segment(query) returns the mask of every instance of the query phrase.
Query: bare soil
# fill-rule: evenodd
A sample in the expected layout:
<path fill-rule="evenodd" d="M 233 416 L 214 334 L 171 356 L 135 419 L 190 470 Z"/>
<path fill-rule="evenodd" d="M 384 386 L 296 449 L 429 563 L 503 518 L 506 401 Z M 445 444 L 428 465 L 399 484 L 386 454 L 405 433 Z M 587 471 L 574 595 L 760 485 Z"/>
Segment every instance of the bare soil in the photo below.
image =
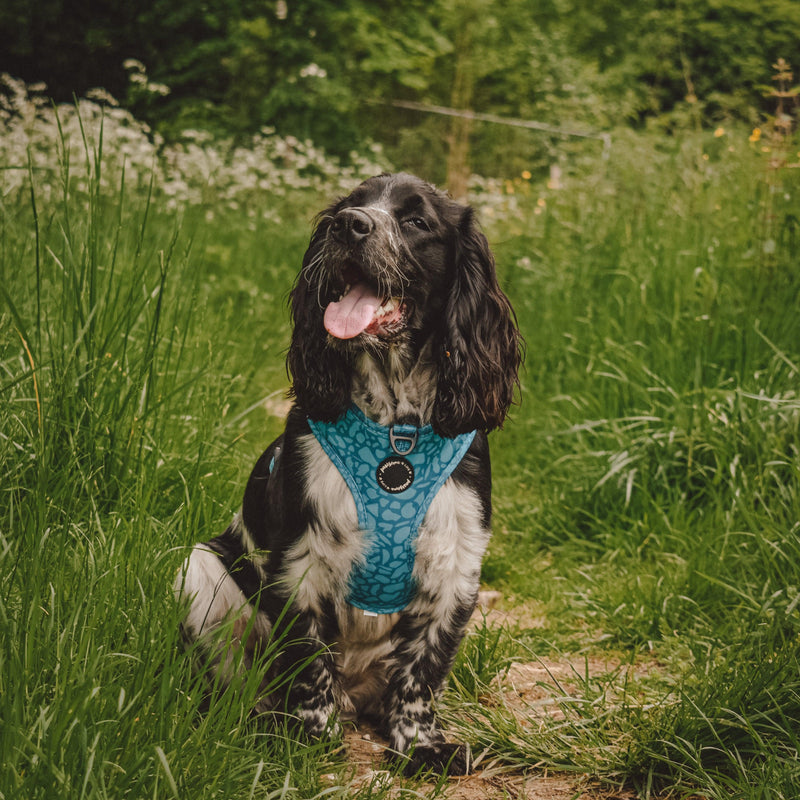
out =
<path fill-rule="evenodd" d="M 558 773 L 536 768 L 524 774 L 495 761 L 480 762 L 474 773 L 468 776 L 448 778 L 440 795 L 451 800 L 635 800 L 635 792 L 600 785 L 587 775 Z M 528 715 L 532 706 L 546 701 L 549 696 L 548 686 L 557 686 L 570 692 L 577 675 L 601 676 L 620 668 L 619 662 L 608 658 L 587 658 L 582 655 L 575 659 L 540 659 L 535 662 L 514 664 L 497 682 L 498 701 L 502 700 L 515 714 Z M 362 725 L 357 729 L 348 731 L 345 736 L 345 746 L 355 771 L 354 790 L 369 785 L 379 787 L 392 786 L 391 797 L 426 797 L 433 792 L 434 784 L 409 784 L 387 771 L 383 756 L 387 744 L 369 727 Z M 515 624 L 524 627 L 537 627 L 537 620 L 520 618 L 519 614 L 503 612 L 494 607 L 500 595 L 482 594 L 477 622 L 482 622 L 484 615 L 490 625 Z"/>
<path fill-rule="evenodd" d="M 540 771 L 527 774 L 509 770 L 498 763 L 491 763 L 468 776 L 448 778 L 441 796 L 450 800 L 634 800 L 636 794 L 623 790 L 614 790 L 594 784 L 587 776 L 562 774 Z M 389 796 L 403 797 L 404 781 L 386 770 L 383 754 L 386 744 L 376 736 L 374 732 L 363 727 L 356 731 L 349 731 L 345 736 L 349 757 L 356 771 L 353 790 L 369 785 L 383 788 L 389 784 L 394 790 Z M 420 785 L 414 784 L 413 790 L 421 799 L 433 792 L 434 783 Z M 415 796 L 410 792 L 407 796 Z"/>

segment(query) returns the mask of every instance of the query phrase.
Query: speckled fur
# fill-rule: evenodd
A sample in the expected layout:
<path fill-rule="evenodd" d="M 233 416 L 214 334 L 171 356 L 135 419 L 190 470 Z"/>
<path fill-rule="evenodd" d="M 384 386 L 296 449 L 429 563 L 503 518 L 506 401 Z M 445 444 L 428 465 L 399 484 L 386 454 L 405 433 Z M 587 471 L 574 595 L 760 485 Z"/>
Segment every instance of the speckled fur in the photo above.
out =
<path fill-rule="evenodd" d="M 293 334 L 288 358 L 295 400 L 283 434 L 261 456 L 248 480 L 242 508 L 224 534 L 193 548 L 175 584 L 176 593 L 189 603 L 183 629 L 188 639 L 202 643 L 212 668 L 225 679 L 239 662 L 245 670 L 253 665 L 252 655 L 293 620 L 278 666 L 285 671 L 308 660 L 282 699 L 264 695 L 255 712 L 285 701 L 310 735 L 336 735 L 341 719 L 367 717 L 381 726 L 394 757 L 404 759 L 409 773 L 424 768 L 461 773 L 470 770 L 465 746 L 448 743 L 437 725 L 433 705 L 446 680 L 478 595 L 481 561 L 490 537 L 491 487 L 487 432 L 501 425 L 511 401 L 521 358 L 521 344 L 509 303 L 497 285 L 493 260 L 469 210 L 418 179 L 402 174 L 371 179 L 321 215 L 292 294 Z M 347 603 L 349 573 L 365 555 L 365 540 L 347 484 L 309 430 L 307 419 L 335 419 L 351 402 L 379 424 L 430 424 L 443 437 L 477 429 L 471 448 L 431 503 L 416 539 L 415 597 L 402 612 L 370 617 Z M 323 307 L 336 298 L 353 269 L 387 296 L 403 298 L 405 324 L 376 335 L 365 332 L 345 342 L 326 335 L 322 322 Z M 338 215 L 354 208 L 368 221 L 369 235 L 357 242 L 330 230 Z M 241 647 L 245 658 L 232 657 Z"/>

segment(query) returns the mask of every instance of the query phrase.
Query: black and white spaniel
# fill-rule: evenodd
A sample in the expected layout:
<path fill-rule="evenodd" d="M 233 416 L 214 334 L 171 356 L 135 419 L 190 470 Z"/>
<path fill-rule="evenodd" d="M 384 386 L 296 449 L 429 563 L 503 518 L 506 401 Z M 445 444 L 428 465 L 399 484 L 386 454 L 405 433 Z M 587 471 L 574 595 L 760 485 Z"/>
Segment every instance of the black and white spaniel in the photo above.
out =
<path fill-rule="evenodd" d="M 469 770 L 466 747 L 446 742 L 434 716 L 433 701 L 443 686 L 476 603 L 482 558 L 490 536 L 491 482 L 487 432 L 501 426 L 516 391 L 522 348 L 513 310 L 498 284 L 492 255 L 471 210 L 411 174 L 372 177 L 320 214 L 291 297 L 293 331 L 287 359 L 294 401 L 283 433 L 257 461 L 246 487 L 242 508 L 224 534 L 192 549 L 175 586 L 189 606 L 183 629 L 190 640 L 204 644 L 209 660 L 223 680 L 235 663 L 250 667 L 272 637 L 283 636 L 278 668 L 297 675 L 280 697 L 266 689 L 275 676 L 263 675 L 264 694 L 255 712 L 283 706 L 298 717 L 310 736 L 337 733 L 340 719 L 359 717 L 376 722 L 388 740 L 392 757 L 405 760 L 407 773 L 426 768 L 458 774 Z M 224 645 L 213 634 L 222 629 L 234 632 Z"/>

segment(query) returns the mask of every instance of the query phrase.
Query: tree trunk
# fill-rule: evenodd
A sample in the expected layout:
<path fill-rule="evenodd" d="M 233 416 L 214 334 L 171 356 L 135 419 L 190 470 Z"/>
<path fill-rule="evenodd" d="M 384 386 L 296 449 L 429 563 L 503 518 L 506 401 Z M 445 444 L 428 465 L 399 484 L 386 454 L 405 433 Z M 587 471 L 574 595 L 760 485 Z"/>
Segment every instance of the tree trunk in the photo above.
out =
<path fill-rule="evenodd" d="M 449 192 L 454 199 L 461 201 L 466 200 L 468 185 L 468 179 L 471 171 L 469 164 L 469 137 L 472 125 L 472 120 L 468 118 L 454 117 L 451 122 L 450 131 L 447 138 L 448 148 L 446 185 Z"/>
<path fill-rule="evenodd" d="M 463 201 L 467 195 L 468 180 L 471 173 L 469 162 L 470 136 L 474 119 L 467 117 L 452 117 L 446 141 L 448 145 L 446 184 L 448 190 L 455 199 Z M 458 16 L 462 21 L 455 37 L 455 59 L 454 76 L 450 104 L 452 108 L 468 111 L 472 103 L 474 90 L 475 76 L 472 48 L 472 26 L 475 21 L 472 14 L 466 13 Z"/>

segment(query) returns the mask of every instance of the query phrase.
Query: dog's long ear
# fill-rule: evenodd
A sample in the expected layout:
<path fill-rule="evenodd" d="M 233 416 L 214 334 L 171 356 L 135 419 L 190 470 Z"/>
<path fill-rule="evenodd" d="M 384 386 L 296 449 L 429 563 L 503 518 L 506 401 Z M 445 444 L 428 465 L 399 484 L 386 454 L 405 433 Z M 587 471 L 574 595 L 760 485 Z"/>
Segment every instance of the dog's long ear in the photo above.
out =
<path fill-rule="evenodd" d="M 333 421 L 343 413 L 349 401 L 350 385 L 350 368 L 342 355 L 334 349 L 327 346 L 327 336 L 323 321 L 324 311 L 322 304 L 321 276 L 318 261 L 331 215 L 323 213 L 317 226 L 303 260 L 303 265 L 290 295 L 290 304 L 293 327 L 291 341 L 287 357 L 287 369 L 292 379 L 291 393 L 304 412 L 314 420 Z"/>
<path fill-rule="evenodd" d="M 454 274 L 445 310 L 439 353 L 439 375 L 433 415 L 434 430 L 442 436 L 451 436 L 477 429 L 487 431 L 501 427 L 518 386 L 518 373 L 523 355 L 523 344 L 512 307 L 497 281 L 494 260 L 485 237 L 478 228 L 471 209 L 466 209 L 461 217 L 455 255 Z"/>

